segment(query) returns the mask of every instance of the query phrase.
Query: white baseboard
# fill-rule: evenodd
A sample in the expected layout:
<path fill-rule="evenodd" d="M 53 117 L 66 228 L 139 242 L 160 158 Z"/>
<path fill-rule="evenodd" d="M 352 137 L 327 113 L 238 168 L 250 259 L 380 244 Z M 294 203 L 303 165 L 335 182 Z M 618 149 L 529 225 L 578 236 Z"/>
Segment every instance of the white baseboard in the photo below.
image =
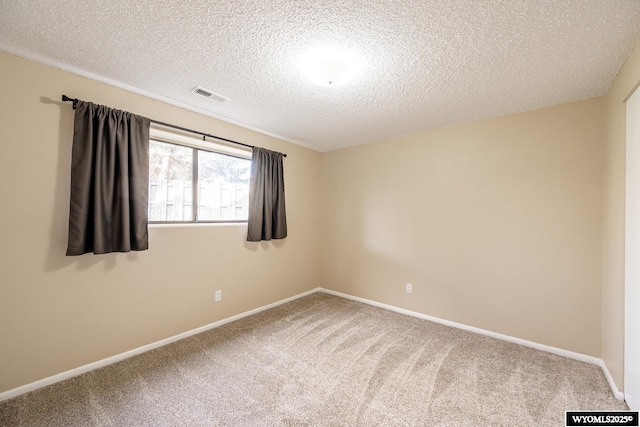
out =
<path fill-rule="evenodd" d="M 94 362 L 36 381 L 4 392 L 0 393 L 0 402 L 29 392 L 106 366 L 180 340 L 206 331 L 260 312 L 306 296 L 319 291 L 321 288 L 316 288 L 297 295 L 241 313 L 194 329 L 150 344 Z"/>
<path fill-rule="evenodd" d="M 473 332 L 555 354 L 577 360 L 597 365 L 601 367 L 615 397 L 619 400 L 624 400 L 624 394 L 618 390 L 603 360 L 598 358 L 505 335 L 446 320 L 367 299 L 319 287 L 285 299 L 253 309 L 153 343 L 63 372 L 10 390 L 0 393 L 0 402 L 58 382 L 89 372 L 183 339 L 283 304 L 317 292 L 322 292 L 407 315 L 452 327 Z"/>
<path fill-rule="evenodd" d="M 606 365 L 602 359 L 600 359 L 598 364 L 602 369 L 611 389 L 614 394 L 615 398 L 620 401 L 624 401 L 625 399 L 624 393 L 619 390 L 612 377 Z"/>
<path fill-rule="evenodd" d="M 603 360 L 598 358 L 571 351 L 534 342 L 498 333 L 446 320 L 375 301 L 323 288 L 318 288 L 319 291 L 344 298 L 407 315 L 452 327 L 484 335 L 505 341 L 514 343 L 555 354 L 588 363 L 600 366 L 616 399 L 620 400 L 624 400 L 624 394 L 618 390 Z"/>

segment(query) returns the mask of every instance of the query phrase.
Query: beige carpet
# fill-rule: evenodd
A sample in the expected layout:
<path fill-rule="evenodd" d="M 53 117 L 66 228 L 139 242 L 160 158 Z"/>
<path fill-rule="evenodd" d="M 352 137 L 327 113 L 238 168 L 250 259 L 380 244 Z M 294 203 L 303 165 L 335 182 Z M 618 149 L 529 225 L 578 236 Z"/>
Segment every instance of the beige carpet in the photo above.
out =
<path fill-rule="evenodd" d="M 0 425 L 5 426 L 487 426 L 563 426 L 565 410 L 627 410 L 626 404 L 615 400 L 599 367 L 320 293 L 316 293 L 298 300 L 84 375 L 0 403 Z"/>

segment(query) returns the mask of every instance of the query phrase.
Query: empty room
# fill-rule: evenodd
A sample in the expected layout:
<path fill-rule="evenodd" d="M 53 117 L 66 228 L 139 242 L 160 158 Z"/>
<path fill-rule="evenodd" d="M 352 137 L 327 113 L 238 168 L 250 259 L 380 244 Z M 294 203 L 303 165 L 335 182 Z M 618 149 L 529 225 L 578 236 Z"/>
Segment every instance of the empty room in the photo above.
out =
<path fill-rule="evenodd" d="M 637 425 L 640 400 L 640 144 L 640 5 L 638 0 L 252 1 L 26 1 L 0 3 L 0 426 L 487 426 Z"/>

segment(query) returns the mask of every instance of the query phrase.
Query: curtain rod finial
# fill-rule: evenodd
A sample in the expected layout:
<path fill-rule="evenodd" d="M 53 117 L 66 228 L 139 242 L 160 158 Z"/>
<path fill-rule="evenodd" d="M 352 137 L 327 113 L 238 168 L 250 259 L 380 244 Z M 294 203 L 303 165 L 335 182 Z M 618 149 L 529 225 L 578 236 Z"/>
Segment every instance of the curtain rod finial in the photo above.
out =
<path fill-rule="evenodd" d="M 62 97 L 62 101 L 65 102 L 72 102 L 73 104 L 73 109 L 76 109 L 78 101 L 78 99 L 74 99 L 67 96 L 63 94 Z"/>

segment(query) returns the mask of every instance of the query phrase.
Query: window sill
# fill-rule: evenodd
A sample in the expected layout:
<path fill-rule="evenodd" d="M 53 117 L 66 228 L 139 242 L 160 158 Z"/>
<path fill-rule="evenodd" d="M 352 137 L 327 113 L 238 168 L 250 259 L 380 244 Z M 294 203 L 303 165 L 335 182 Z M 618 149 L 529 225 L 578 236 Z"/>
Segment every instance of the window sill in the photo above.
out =
<path fill-rule="evenodd" d="M 148 226 L 150 228 L 172 228 L 195 227 L 211 227 L 209 226 L 217 227 L 242 226 L 246 226 L 248 222 L 218 222 L 214 223 L 210 222 L 200 222 L 198 223 L 149 223 Z"/>

